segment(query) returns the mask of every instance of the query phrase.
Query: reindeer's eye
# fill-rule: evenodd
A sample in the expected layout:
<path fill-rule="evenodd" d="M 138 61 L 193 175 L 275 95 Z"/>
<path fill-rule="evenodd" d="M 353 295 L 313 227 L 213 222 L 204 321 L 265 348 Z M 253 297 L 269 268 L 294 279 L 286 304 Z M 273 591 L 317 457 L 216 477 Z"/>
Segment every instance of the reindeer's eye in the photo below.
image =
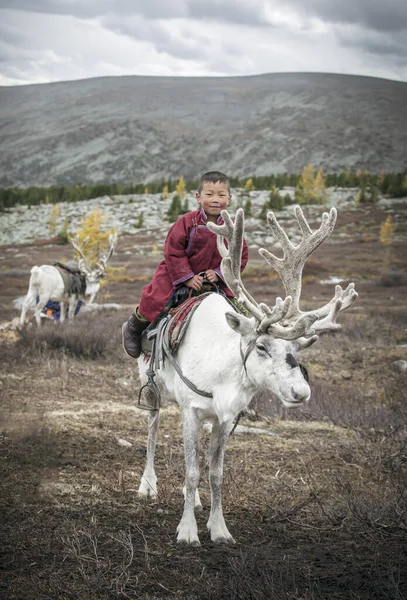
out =
<path fill-rule="evenodd" d="M 286 361 L 288 365 L 292 368 L 298 367 L 298 363 L 294 357 L 291 353 L 288 353 L 286 356 Z"/>
<path fill-rule="evenodd" d="M 256 344 L 256 347 L 258 351 L 262 354 L 268 353 L 266 348 L 263 344 L 259 343 L 260 344 Z"/>

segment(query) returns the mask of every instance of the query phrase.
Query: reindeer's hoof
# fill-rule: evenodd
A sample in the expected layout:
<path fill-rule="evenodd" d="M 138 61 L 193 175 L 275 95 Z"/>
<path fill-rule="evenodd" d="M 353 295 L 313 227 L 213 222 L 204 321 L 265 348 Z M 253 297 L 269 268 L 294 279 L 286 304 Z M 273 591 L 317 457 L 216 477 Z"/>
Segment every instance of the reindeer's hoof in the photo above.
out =
<path fill-rule="evenodd" d="M 217 544 L 218 545 L 232 545 L 236 543 L 233 537 L 231 535 L 229 538 L 221 537 L 217 537 L 219 538 L 212 539 L 213 543 Z"/>
<path fill-rule="evenodd" d="M 210 533 L 212 542 L 218 544 L 235 544 L 235 540 L 230 533 L 223 518 L 221 519 L 210 517 L 207 524 L 207 528 Z"/>
<path fill-rule="evenodd" d="M 149 499 L 153 500 L 157 499 L 158 494 L 156 493 L 150 492 L 146 493 L 138 491 L 138 497 L 145 500 Z"/>
<path fill-rule="evenodd" d="M 199 542 L 198 532 L 196 524 L 195 519 L 187 519 L 183 517 L 177 528 L 177 543 L 184 544 L 192 546 L 200 546 L 200 540 Z"/>
<path fill-rule="evenodd" d="M 199 539 L 194 539 L 190 541 L 188 541 L 184 539 L 177 539 L 177 543 L 180 545 L 187 545 L 193 547 L 197 547 L 201 546 Z"/>
<path fill-rule="evenodd" d="M 154 485 L 147 483 L 149 482 L 143 479 L 139 487 L 138 492 L 138 496 L 141 498 L 148 499 L 146 498 L 156 499 L 158 494 L 157 491 L 156 484 Z"/>

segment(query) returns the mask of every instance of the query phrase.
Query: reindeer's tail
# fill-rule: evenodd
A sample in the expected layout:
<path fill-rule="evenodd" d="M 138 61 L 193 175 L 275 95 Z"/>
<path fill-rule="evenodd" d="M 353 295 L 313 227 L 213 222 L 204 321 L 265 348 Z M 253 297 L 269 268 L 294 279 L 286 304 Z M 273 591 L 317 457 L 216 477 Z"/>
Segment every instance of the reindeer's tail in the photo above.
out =
<path fill-rule="evenodd" d="M 30 288 L 35 291 L 38 287 L 40 280 L 40 269 L 38 266 L 34 266 L 31 270 L 30 283 Z"/>
<path fill-rule="evenodd" d="M 39 275 L 40 271 L 39 266 L 34 266 L 31 270 L 31 274 L 30 278 L 28 291 L 26 296 L 23 301 L 22 310 L 20 318 L 20 327 L 24 326 L 26 313 L 29 308 L 35 301 L 38 294 L 40 279 Z"/>
<path fill-rule="evenodd" d="M 38 275 L 40 271 L 40 268 L 37 266 L 33 266 L 31 270 L 31 277 L 33 281 L 37 282 L 38 280 Z"/>

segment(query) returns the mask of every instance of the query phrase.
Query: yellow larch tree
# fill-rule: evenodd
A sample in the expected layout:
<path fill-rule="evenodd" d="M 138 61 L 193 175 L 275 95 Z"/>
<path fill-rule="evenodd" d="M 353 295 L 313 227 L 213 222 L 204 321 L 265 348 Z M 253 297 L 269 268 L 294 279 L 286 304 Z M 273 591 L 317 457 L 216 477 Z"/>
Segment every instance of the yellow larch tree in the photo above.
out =
<path fill-rule="evenodd" d="M 186 194 L 186 188 L 185 184 L 184 177 L 181 175 L 176 186 L 176 193 L 179 197 L 181 200 Z"/>
<path fill-rule="evenodd" d="M 318 204 L 323 204 L 326 202 L 327 198 L 325 180 L 323 174 L 323 170 L 324 169 L 320 168 L 317 173 L 315 177 L 313 190 L 314 198 Z"/>
<path fill-rule="evenodd" d="M 48 220 L 48 226 L 49 234 L 50 236 L 54 236 L 56 232 L 57 227 L 57 223 L 60 216 L 60 205 L 57 203 L 52 206 Z"/>
<path fill-rule="evenodd" d="M 314 181 L 314 167 L 310 164 L 304 167 L 300 177 L 299 181 L 295 190 L 295 200 L 300 204 L 308 204 L 312 203 L 313 199 Z"/>
<path fill-rule="evenodd" d="M 384 267 L 388 268 L 390 264 L 391 252 L 391 245 L 393 240 L 395 229 L 396 228 L 391 215 L 388 215 L 386 219 L 382 224 L 380 230 L 380 242 L 385 246 L 384 261 Z"/>
<path fill-rule="evenodd" d="M 392 219 L 392 215 L 388 215 L 386 219 L 382 224 L 380 230 L 380 241 L 384 246 L 391 245 L 395 230 L 395 226 Z"/>
<path fill-rule="evenodd" d="M 246 180 L 244 187 L 244 191 L 247 192 L 253 191 L 255 188 L 252 178 L 250 178 Z"/>
<path fill-rule="evenodd" d="M 91 265 L 97 262 L 103 252 L 109 248 L 109 235 L 114 232 L 114 230 L 104 231 L 103 229 L 109 216 L 102 213 L 102 212 L 99 206 L 86 215 L 81 221 L 81 227 L 77 233 L 79 237 L 79 241 L 80 245 L 86 238 L 88 238 L 82 249 L 83 253 Z"/>
<path fill-rule="evenodd" d="M 169 193 L 168 189 L 168 185 L 165 185 L 162 191 L 161 195 L 161 199 L 164 200 L 168 198 L 168 193 Z"/>

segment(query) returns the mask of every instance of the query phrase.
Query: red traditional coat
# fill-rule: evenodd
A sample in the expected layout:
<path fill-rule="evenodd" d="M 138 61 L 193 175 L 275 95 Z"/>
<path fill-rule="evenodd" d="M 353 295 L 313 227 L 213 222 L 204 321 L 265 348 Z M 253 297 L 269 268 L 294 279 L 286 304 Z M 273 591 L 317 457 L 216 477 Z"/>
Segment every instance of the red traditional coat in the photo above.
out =
<path fill-rule="evenodd" d="M 179 217 L 169 230 L 164 247 L 164 259 L 158 266 L 151 283 L 143 288 L 139 307 L 139 311 L 142 316 L 151 322 L 155 321 L 178 286 L 182 284 L 193 276 L 209 269 L 214 270 L 222 282 L 223 278 L 220 269 L 221 257 L 217 249 L 216 236 L 206 227 L 207 217 L 203 210 L 196 210 Z M 241 271 L 245 268 L 248 258 L 248 246 L 244 239 L 242 252 Z M 228 288 L 224 287 L 225 294 L 233 298 L 233 293 Z M 223 218 L 219 217 L 218 224 L 223 223 Z"/>

